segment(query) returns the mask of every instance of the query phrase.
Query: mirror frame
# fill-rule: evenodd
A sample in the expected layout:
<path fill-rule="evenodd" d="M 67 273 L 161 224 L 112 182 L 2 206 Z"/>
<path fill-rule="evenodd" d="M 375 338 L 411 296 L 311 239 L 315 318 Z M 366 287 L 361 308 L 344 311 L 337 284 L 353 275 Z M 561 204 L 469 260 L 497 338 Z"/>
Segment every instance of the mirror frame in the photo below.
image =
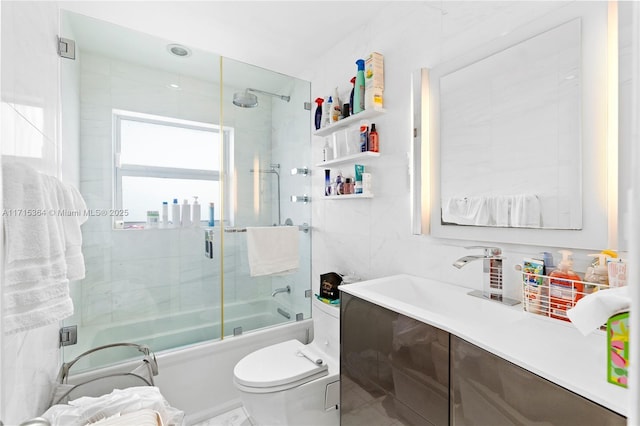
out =
<path fill-rule="evenodd" d="M 617 248 L 617 132 L 612 132 L 611 122 L 617 127 L 618 116 L 611 116 L 610 105 L 617 104 L 617 45 L 610 42 L 617 37 L 617 29 L 608 22 L 611 11 L 608 2 L 588 2 L 570 5 L 518 29 L 475 50 L 438 66 L 426 74 L 422 69 L 414 73 L 413 80 L 420 82 L 413 85 L 414 106 L 413 183 L 412 230 L 414 234 L 430 234 L 435 237 L 468 240 L 546 246 L 590 249 Z M 438 93 L 439 77 L 576 18 L 580 18 L 582 23 L 582 39 L 581 54 L 583 82 L 581 131 L 582 135 L 582 159 L 583 225 L 581 230 L 502 228 L 442 224 L 440 191 L 439 102 Z M 418 162 L 417 155 L 424 157 L 424 150 L 429 152 L 430 161 Z M 425 215 L 430 216 L 430 229 L 425 228 Z M 423 188 L 427 184 L 430 196 L 425 199 Z M 425 105 L 425 93 L 428 98 L 428 106 Z M 614 62 L 616 73 L 611 70 Z M 425 118 L 425 107 L 429 113 Z M 422 97 L 416 98 L 418 92 Z"/>

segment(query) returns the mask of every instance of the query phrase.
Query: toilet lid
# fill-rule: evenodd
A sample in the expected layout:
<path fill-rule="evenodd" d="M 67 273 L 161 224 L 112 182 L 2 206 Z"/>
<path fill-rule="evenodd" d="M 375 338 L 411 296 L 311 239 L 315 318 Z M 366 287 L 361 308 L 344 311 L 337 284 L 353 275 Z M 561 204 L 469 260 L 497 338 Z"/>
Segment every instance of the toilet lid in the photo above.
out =
<path fill-rule="evenodd" d="M 234 369 L 234 379 L 236 383 L 244 388 L 257 388 L 261 389 L 270 388 L 277 388 L 281 390 L 297 386 L 328 374 L 328 367 L 325 359 L 321 366 L 299 353 L 302 351 L 309 352 L 302 343 L 296 340 L 290 340 L 258 350 L 246 356 L 237 363 Z M 318 358 L 316 355 L 309 358 Z"/>

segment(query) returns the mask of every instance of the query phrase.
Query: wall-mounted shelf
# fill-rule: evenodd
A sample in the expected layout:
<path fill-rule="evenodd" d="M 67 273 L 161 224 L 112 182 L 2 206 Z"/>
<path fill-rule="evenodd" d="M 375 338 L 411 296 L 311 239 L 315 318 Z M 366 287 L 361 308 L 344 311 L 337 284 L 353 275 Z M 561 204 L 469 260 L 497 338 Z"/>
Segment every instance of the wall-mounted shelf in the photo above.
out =
<path fill-rule="evenodd" d="M 373 198 L 373 194 L 346 194 L 342 195 L 336 195 L 320 197 L 323 199 L 330 200 L 338 200 L 343 199 L 341 200 L 352 199 L 369 199 Z"/>
<path fill-rule="evenodd" d="M 359 113 L 355 114 L 331 124 L 326 127 L 316 130 L 313 134 L 317 136 L 326 136 L 331 134 L 340 129 L 345 128 L 349 126 L 357 123 L 361 120 L 367 120 L 373 118 L 386 112 L 385 108 L 370 108 Z"/>
<path fill-rule="evenodd" d="M 376 158 L 380 156 L 379 152 L 366 151 L 347 156 L 342 157 L 327 161 L 316 164 L 317 167 L 324 167 L 343 164 L 353 163 L 359 160 L 364 160 L 372 158 Z"/>

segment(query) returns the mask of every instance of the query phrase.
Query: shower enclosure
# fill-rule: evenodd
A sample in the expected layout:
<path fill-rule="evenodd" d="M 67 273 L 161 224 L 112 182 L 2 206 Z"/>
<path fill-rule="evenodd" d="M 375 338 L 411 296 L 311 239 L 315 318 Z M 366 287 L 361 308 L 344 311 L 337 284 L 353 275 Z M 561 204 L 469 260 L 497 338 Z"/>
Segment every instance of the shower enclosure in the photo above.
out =
<path fill-rule="evenodd" d="M 311 97 L 308 82 L 194 49 L 66 11 L 62 16 L 62 36 L 76 41 L 76 60 L 62 63 L 63 150 L 73 150 L 64 134 L 77 133 L 79 160 L 79 186 L 91 215 L 82 228 L 87 278 L 71 285 L 76 314 L 64 323 L 78 328 L 78 344 L 63 348 L 66 361 L 90 348 L 116 342 L 146 343 L 155 352 L 220 339 L 310 317 L 310 204 L 290 202 L 291 196 L 310 193 L 310 176 L 290 173 L 292 169 L 310 166 L 310 111 L 304 107 Z M 300 267 L 288 275 L 252 277 L 249 273 L 246 227 L 295 225 L 299 229 Z M 185 199 L 193 211 L 197 199 L 202 220 L 189 224 L 183 209 Z M 172 215 L 174 201 L 182 212 L 182 224 Z M 101 365 L 115 360 L 100 360 Z M 168 217 L 163 215 L 165 201 Z"/>

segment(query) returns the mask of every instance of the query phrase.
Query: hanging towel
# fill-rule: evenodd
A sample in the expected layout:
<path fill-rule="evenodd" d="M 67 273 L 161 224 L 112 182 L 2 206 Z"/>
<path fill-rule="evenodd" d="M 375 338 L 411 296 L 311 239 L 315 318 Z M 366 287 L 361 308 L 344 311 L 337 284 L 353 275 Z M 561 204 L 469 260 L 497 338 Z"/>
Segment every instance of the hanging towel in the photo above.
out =
<path fill-rule="evenodd" d="M 541 225 L 541 208 L 538 196 L 533 194 L 520 194 L 512 197 L 510 216 L 511 227 L 528 227 L 539 228 Z"/>
<path fill-rule="evenodd" d="M 442 210 L 442 220 L 445 222 L 463 225 L 493 225 L 490 204 L 490 200 L 486 197 L 478 196 L 476 197 L 454 197 L 450 198 L 443 203 Z"/>
<path fill-rule="evenodd" d="M 59 321 L 73 314 L 73 306 L 69 293 L 69 277 L 67 261 L 67 252 L 72 262 L 78 263 L 80 259 L 74 245 L 80 232 L 78 223 L 85 218 L 74 218 L 78 230 L 69 228 L 69 233 L 65 232 L 66 224 L 59 211 L 65 206 L 65 189 L 57 179 L 39 173 L 31 167 L 12 161 L 3 161 L 3 224 L 5 248 L 4 269 L 4 331 L 8 334 L 35 328 Z M 84 273 L 84 263 L 82 259 L 82 271 L 76 266 L 76 272 L 70 275 L 75 279 Z M 73 247 L 71 251 L 66 250 L 68 243 Z M 71 199 L 77 195 L 69 194 Z"/>
<path fill-rule="evenodd" d="M 247 249 L 250 272 L 250 276 L 258 276 L 289 273 L 295 271 L 299 266 L 299 231 L 297 226 L 273 226 L 271 227 L 247 227 Z"/>

